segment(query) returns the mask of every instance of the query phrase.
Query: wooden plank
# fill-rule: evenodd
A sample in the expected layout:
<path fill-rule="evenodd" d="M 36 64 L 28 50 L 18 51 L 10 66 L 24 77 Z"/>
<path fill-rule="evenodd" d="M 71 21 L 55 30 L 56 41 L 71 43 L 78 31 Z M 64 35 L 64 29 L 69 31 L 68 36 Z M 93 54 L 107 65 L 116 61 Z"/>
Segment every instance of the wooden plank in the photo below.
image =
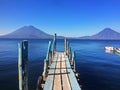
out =
<path fill-rule="evenodd" d="M 81 90 L 81 89 L 78 83 L 74 73 L 71 68 L 67 55 L 66 57 L 65 61 L 66 59 L 66 65 L 68 73 L 69 71 L 68 75 L 70 83 L 72 90 Z"/>
<path fill-rule="evenodd" d="M 45 83 L 44 88 L 43 90 L 52 90 L 53 87 L 54 75 L 56 63 L 58 56 L 58 54 L 56 54 L 51 65 L 51 68 L 49 70 L 47 79 Z"/>
<path fill-rule="evenodd" d="M 69 81 L 67 73 L 68 75 L 68 73 L 66 69 L 66 65 L 65 56 L 63 52 L 62 55 L 62 61 L 60 62 L 62 62 L 61 66 L 61 70 L 62 80 L 62 84 L 63 90 L 71 90 L 70 84 Z"/>
<path fill-rule="evenodd" d="M 53 90 L 62 90 L 61 81 L 61 76 L 60 67 L 60 63 L 61 57 L 60 59 L 61 55 L 60 52 L 58 58 L 58 59 L 56 63 L 55 75 L 54 78 L 54 85 Z"/>

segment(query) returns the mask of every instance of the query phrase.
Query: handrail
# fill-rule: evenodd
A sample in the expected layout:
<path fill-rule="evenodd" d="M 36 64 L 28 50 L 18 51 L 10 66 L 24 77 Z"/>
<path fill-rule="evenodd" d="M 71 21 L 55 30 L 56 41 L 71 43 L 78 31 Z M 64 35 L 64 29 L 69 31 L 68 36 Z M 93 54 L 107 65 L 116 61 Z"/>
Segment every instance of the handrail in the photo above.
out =
<path fill-rule="evenodd" d="M 56 51 L 56 35 L 55 33 L 54 38 L 52 42 L 52 46 L 51 48 L 52 54 L 52 58 L 53 58 Z"/>
<path fill-rule="evenodd" d="M 44 64 L 43 75 L 42 73 L 43 77 L 44 82 L 45 81 L 48 74 L 48 69 L 50 66 L 52 62 L 54 55 L 56 51 L 56 35 L 55 33 L 54 38 L 52 42 L 50 41 L 49 40 L 48 48 L 45 60 L 44 59 Z"/>
<path fill-rule="evenodd" d="M 68 57 L 69 59 L 74 72 L 76 71 L 75 62 L 75 51 L 72 52 L 71 48 L 68 41 L 67 41 L 65 37 L 64 41 L 65 45 L 65 53 Z"/>
<path fill-rule="evenodd" d="M 52 57 L 49 55 L 51 52 L 51 41 L 49 41 L 47 54 L 46 55 L 46 61 L 48 61 L 50 66 L 51 63 L 50 58 Z"/>

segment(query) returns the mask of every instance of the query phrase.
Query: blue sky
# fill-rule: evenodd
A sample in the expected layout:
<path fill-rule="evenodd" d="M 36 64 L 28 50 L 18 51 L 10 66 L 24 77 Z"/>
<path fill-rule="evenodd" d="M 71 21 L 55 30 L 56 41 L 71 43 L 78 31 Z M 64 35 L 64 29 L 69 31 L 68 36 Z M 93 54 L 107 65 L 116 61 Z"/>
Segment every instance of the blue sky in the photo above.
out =
<path fill-rule="evenodd" d="M 13 31 L 23 26 L 30 25 L 32 25 L 50 34 L 54 34 L 55 32 L 59 35 L 70 36 L 80 36 L 91 35 L 96 33 L 107 27 L 111 28 L 119 32 L 120 32 L 120 0 L 0 0 L 0 34 L 5 34 Z"/>

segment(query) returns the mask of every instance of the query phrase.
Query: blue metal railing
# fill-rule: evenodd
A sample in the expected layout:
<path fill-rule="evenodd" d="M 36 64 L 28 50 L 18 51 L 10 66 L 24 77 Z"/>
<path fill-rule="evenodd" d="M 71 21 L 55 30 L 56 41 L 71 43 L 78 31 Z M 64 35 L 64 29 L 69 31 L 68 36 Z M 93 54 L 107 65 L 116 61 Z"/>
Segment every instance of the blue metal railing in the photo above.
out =
<path fill-rule="evenodd" d="M 48 73 L 48 69 L 50 66 L 54 57 L 56 50 L 56 35 L 55 33 L 54 38 L 52 42 L 50 41 L 49 40 L 48 48 L 45 60 L 44 61 L 44 68 L 42 76 L 43 76 L 43 81 L 45 81 Z"/>

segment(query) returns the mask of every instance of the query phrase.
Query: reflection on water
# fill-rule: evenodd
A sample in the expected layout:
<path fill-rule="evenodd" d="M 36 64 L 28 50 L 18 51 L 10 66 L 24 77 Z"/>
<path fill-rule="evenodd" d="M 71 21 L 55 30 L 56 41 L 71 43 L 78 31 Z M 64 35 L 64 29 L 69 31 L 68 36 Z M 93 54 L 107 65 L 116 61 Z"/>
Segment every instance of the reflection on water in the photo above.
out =
<path fill-rule="evenodd" d="M 114 51 L 110 50 L 105 50 L 106 53 L 114 53 Z"/>
<path fill-rule="evenodd" d="M 120 53 L 115 52 L 116 55 L 120 56 Z"/>

